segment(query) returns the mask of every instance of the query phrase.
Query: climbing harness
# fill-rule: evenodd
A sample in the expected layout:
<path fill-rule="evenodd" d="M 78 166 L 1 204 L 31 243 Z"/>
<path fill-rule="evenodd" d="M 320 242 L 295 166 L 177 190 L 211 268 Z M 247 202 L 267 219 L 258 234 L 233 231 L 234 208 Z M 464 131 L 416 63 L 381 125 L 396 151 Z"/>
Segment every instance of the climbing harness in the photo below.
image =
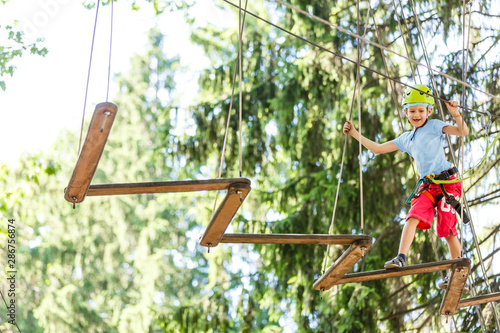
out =
<path fill-rule="evenodd" d="M 457 167 L 453 167 L 437 175 L 433 174 L 428 175 L 421 179 L 419 181 L 409 197 L 406 202 L 408 204 L 413 204 L 414 200 L 422 194 L 429 198 L 432 203 L 436 207 L 439 202 L 444 198 L 447 204 L 453 207 L 457 213 L 461 216 L 463 223 L 468 224 L 470 221 L 470 219 L 466 212 L 462 208 L 460 203 L 453 195 L 448 193 L 445 188 L 443 183 L 437 184 L 440 187 L 441 193 L 434 197 L 428 190 L 431 184 L 436 184 L 434 180 L 441 181 L 446 180 L 450 180 L 458 171 Z M 421 187 L 422 183 L 425 186 Z"/>

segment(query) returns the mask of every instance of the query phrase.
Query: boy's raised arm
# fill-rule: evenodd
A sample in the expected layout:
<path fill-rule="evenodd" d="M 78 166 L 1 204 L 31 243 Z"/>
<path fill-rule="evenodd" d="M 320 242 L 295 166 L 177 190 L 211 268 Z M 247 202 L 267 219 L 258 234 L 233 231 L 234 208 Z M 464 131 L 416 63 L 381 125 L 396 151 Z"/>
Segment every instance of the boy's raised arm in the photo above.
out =
<path fill-rule="evenodd" d="M 469 130 L 466 123 L 463 120 L 458 110 L 458 102 L 454 101 L 450 101 L 445 103 L 446 106 L 451 115 L 453 116 L 457 124 L 457 126 L 450 125 L 443 127 L 443 132 L 452 135 L 461 136 L 465 136 L 469 134 Z"/>
<path fill-rule="evenodd" d="M 398 150 L 397 146 L 391 141 L 386 142 L 381 144 L 368 139 L 360 134 L 358 132 L 350 121 L 346 121 L 343 128 L 343 133 L 351 135 L 352 137 L 361 142 L 361 144 L 369 150 L 376 154 L 386 153 L 391 152 Z"/>

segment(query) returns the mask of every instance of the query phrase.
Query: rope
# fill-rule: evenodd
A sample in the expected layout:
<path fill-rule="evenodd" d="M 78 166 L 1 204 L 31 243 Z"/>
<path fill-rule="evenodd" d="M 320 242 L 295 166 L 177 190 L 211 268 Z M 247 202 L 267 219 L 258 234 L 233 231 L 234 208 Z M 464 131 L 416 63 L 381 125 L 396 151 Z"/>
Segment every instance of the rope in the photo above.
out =
<path fill-rule="evenodd" d="M 403 122 L 399 108 L 399 104 L 397 100 L 395 87 L 393 86 L 394 82 L 389 81 L 389 85 L 391 90 L 391 94 L 393 98 L 395 105 L 397 109 L 397 114 L 402 133 L 404 131 L 404 127 Z M 372 18 L 375 29 L 376 34 L 378 43 L 381 43 L 381 40 L 377 24 L 375 18 L 374 13 L 369 0 L 368 4 L 369 8 Z M 384 63 L 384 67 L 387 75 L 389 75 L 389 71 L 386 57 L 385 56 L 384 51 L 380 49 L 381 55 Z M 415 179 L 415 182 L 418 182 L 418 178 L 413 158 L 408 154 L 411 164 Z M 415 74 L 412 69 L 412 74 L 414 82 L 416 82 L 415 78 Z M 404 41 L 404 39 L 402 30 L 399 30 Z M 406 41 L 405 43 L 406 52 L 408 53 L 408 49 L 406 47 Z M 395 6 L 396 14 L 397 12 L 396 8 Z M 400 29 L 401 29 L 401 25 L 399 25 Z M 393 3 L 395 7 L 394 0 Z M 411 62 L 410 65 L 411 68 Z M 398 21 L 399 23 L 399 18 Z"/>
<path fill-rule="evenodd" d="M 241 10 L 239 10 L 239 49 L 238 53 L 239 71 L 239 176 L 242 177 L 242 44 L 242 30 L 243 28 L 241 24 Z M 241 0 L 239 0 L 239 5 L 241 8 Z"/>
<path fill-rule="evenodd" d="M 411 41 L 411 37 L 409 34 L 410 29 L 409 29 L 406 18 L 404 14 L 404 9 L 401 0 L 399 0 L 399 5 L 401 8 L 401 13 L 406 30 L 410 38 L 410 42 Z M 422 83 L 420 71 L 418 67 L 419 66 L 416 66 L 416 70 L 418 74 L 419 82 Z M 413 47 L 411 43 L 410 44 L 411 50 L 413 53 L 413 57 L 416 58 L 415 52 Z M 410 57 L 410 55 L 411 54 L 407 53 L 407 56 Z M 397 13 L 397 9 L 395 9 L 396 11 Z M 411 62 L 408 63 L 411 64 Z M 401 32 L 402 34 L 402 29 Z M 414 79 L 415 81 L 415 76 Z"/>
<path fill-rule="evenodd" d="M 469 51 L 470 26 L 471 22 L 471 16 L 469 12 L 469 22 L 467 36 L 467 43 L 465 36 L 465 19 L 466 15 L 465 11 L 466 5 L 465 0 L 463 0 L 463 13 L 462 15 L 463 19 L 462 26 L 463 33 L 462 60 L 462 80 L 466 82 L 467 76 L 467 67 L 468 65 L 467 58 Z M 460 167 L 461 171 L 460 174 L 464 175 L 464 146 L 463 127 L 465 123 L 465 120 L 462 115 L 462 135 L 460 139 L 461 163 Z M 464 224 L 462 220 L 461 227 L 461 245 L 462 253 L 464 248 L 463 241 L 465 237 L 464 228 Z M 464 204 L 463 200 L 464 194 L 464 189 L 462 185 L 460 201 L 461 205 L 461 216 L 463 216 L 464 208 Z M 461 104 L 464 105 L 466 104 L 466 93 L 465 88 L 466 87 L 462 86 L 461 100 Z"/>
<path fill-rule="evenodd" d="M 407 57 L 410 57 L 408 48 L 405 36 L 403 33 L 403 30 L 400 22 L 399 15 L 397 9 L 397 7 L 394 1 L 395 0 L 392 0 L 393 6 L 394 6 L 395 14 L 398 24 L 398 25 L 404 45 Z M 412 73 L 412 76 L 415 83 L 415 71 L 411 62 L 409 62 L 410 69 Z M 378 43 L 380 44 L 381 42 L 379 38 L 378 39 Z M 378 33 L 378 28 L 377 30 L 377 35 Z M 418 66 L 416 66 L 417 68 L 418 70 Z M 370 8 L 371 10 L 371 5 Z"/>
<path fill-rule="evenodd" d="M 221 178 L 227 141 L 228 134 L 229 130 L 230 119 L 233 102 L 236 78 L 236 73 L 238 69 L 239 62 L 236 60 L 232 83 L 232 89 L 231 96 L 226 125 L 225 132 L 221 154 L 220 164 L 217 178 Z M 243 18 L 241 23 L 241 27 L 239 27 L 239 39 L 241 40 L 242 33 L 247 11 L 246 10 L 248 0 L 246 0 Z M 216 191 L 216 194 L 212 211 L 212 217 L 213 217 L 217 203 L 219 191 Z M 238 50 L 238 59 L 240 59 L 240 47 Z M 239 6 L 241 13 L 242 8 Z"/>
<path fill-rule="evenodd" d="M 95 21 L 92 38 L 89 65 L 86 86 L 84 102 L 82 118 L 80 134 L 79 145 L 77 154 L 79 155 L 81 147 L 83 131 L 85 114 L 87 100 L 91 69 L 92 63 L 92 59 L 94 46 L 96 29 L 99 10 L 100 0 L 97 1 Z"/>
<path fill-rule="evenodd" d="M 344 148 L 343 146 L 342 156 L 339 174 L 336 192 L 333 212 L 328 234 L 333 234 L 333 229 L 335 218 L 338 201 L 339 196 L 340 186 L 342 179 L 343 170 L 345 159 L 345 154 L 347 146 L 347 140 L 349 135 L 345 133 Z M 356 96 L 356 88 L 359 83 L 359 73 L 357 70 L 357 76 L 355 82 L 355 86 L 353 90 L 354 92 L 352 96 L 350 107 L 349 116 L 349 122 L 352 118 L 354 100 Z M 327 246 L 322 272 L 325 272 L 328 259 L 328 255 L 330 250 L 331 245 L 329 243 Z M 367 32 L 369 15 L 368 13 L 367 18 L 365 25 L 364 36 Z M 361 50 L 363 47 L 363 41 L 361 44 Z"/>
<path fill-rule="evenodd" d="M 106 98 L 106 102 L 108 102 L 109 90 L 110 83 L 111 63 L 112 48 L 113 34 L 113 28 L 114 8 L 114 0 L 111 0 L 111 13 L 110 36 L 109 55 L 108 70 L 107 89 Z"/>
<path fill-rule="evenodd" d="M 362 133 L 362 123 L 361 104 L 361 100 L 360 73 L 360 65 L 362 54 L 362 48 L 360 48 L 360 41 L 358 38 L 357 43 L 357 91 L 358 110 L 359 132 Z M 361 234 L 365 233 L 364 232 L 364 213 L 363 208 L 364 204 L 363 197 L 363 169 L 362 152 L 362 148 L 361 139 L 357 142 L 359 142 L 359 162 L 360 184 L 360 207 L 361 229 Z M 357 0 L 357 29 L 358 35 L 360 32 L 360 27 L 359 25 L 360 19 L 359 0 Z M 365 27 L 365 34 L 366 32 L 366 28 L 368 24 L 366 24 Z M 367 13 L 367 23 L 369 15 Z"/>
<path fill-rule="evenodd" d="M 252 16 L 288 34 L 297 38 L 326 52 L 338 57 L 351 63 L 356 65 L 356 61 L 353 60 L 342 55 L 332 51 L 322 46 L 296 34 L 269 21 L 243 8 L 243 11 Z M 384 74 L 369 67 L 364 65 L 360 64 L 360 67 L 394 82 L 404 86 L 418 91 L 424 93 L 426 93 L 410 85 Z M 461 108 L 465 110 L 482 114 L 488 115 L 488 113 L 480 111 L 459 106 Z M 426 94 L 444 102 L 448 102 L 448 101 L 438 96 L 430 94 Z M 234 4 L 228 0 L 221 0 L 236 8 L 242 8 L 235 4 Z M 474 87 L 470 87 L 481 92 L 482 91 Z M 450 77 L 450 78 L 451 80 L 456 81 L 458 80 Z M 495 118 L 500 118 L 500 116 L 491 116 Z M 489 96 L 490 93 L 482 92 Z M 500 99 L 500 97 L 492 96 L 495 98 Z M 358 35 L 354 34 L 355 38 Z M 467 84 L 466 86 L 471 86 Z"/>
<path fill-rule="evenodd" d="M 384 50 L 390 52 L 407 60 L 413 63 L 418 66 L 422 66 L 438 74 L 472 89 L 483 93 L 493 98 L 500 100 L 500 97 L 490 94 L 478 88 L 472 86 L 458 79 L 452 77 L 446 74 L 432 68 L 428 64 L 427 66 L 401 54 L 394 51 L 384 46 L 377 43 L 371 41 L 357 34 L 351 32 L 328 21 L 307 12 L 290 4 L 286 3 L 281 0 L 273 0 L 291 9 L 301 13 L 315 20 L 330 26 L 345 33 L 354 37 L 362 40 L 374 46 Z"/>
<path fill-rule="evenodd" d="M 423 46 L 425 48 L 422 31 L 421 32 L 416 12 L 414 9 L 414 16 L 418 30 L 418 36 L 420 39 Z M 434 254 L 436 259 L 434 260 L 439 261 L 439 256 L 437 251 L 437 247 L 433 236 L 431 232 L 429 232 Z M 453 314 L 451 317 L 453 323 L 456 329 L 456 322 L 455 317 Z M 430 64 L 430 60 L 427 56 L 427 53 L 426 55 L 426 61 L 429 67 L 431 66 Z M 444 272 L 440 271 L 441 280 L 445 278 L 443 273 Z M 437 88 L 435 83 L 433 80 L 434 87 L 434 91 L 438 92 L 437 91 Z M 422 82 L 422 78 L 421 77 L 420 72 L 418 72 L 420 82 Z M 440 104 L 440 106 L 443 119 L 444 121 L 444 114 Z M 433 73 L 429 70 L 431 78 L 434 78 Z M 451 143 L 448 135 L 447 134 L 448 142 L 451 147 Z M 409 32 L 408 26 L 406 24 L 407 30 Z M 404 12 L 403 8 L 402 10 L 402 14 Z M 416 82 L 415 77 L 414 80 Z M 401 0 L 400 3 L 401 5 Z M 418 66 L 417 69 L 418 71 Z"/>

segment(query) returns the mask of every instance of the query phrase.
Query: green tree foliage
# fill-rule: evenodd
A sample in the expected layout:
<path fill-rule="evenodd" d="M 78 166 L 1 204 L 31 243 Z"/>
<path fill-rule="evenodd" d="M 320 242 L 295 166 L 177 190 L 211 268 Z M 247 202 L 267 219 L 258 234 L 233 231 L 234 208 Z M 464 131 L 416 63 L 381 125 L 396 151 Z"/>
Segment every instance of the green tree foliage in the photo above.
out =
<path fill-rule="evenodd" d="M 16 58 L 20 58 L 26 52 L 33 54 L 44 56 L 48 53 L 48 50 L 40 45 L 43 39 L 38 39 L 33 43 L 27 45 L 23 39 L 23 32 L 16 28 L 17 22 L 14 22 L 13 25 L 0 25 L 0 35 L 3 41 L 0 47 L 0 78 L 1 78 L 7 75 L 13 76 L 16 68 L 12 61 Z M 0 80 L 0 87 L 4 92 L 6 89 L 6 85 L 4 80 Z"/>
<path fill-rule="evenodd" d="M 62 133 L 52 150 L 23 158 L 16 169 L 0 166 L 0 183 L 5 195 L 0 207 L 2 218 L 15 218 L 19 226 L 19 302 L 18 323 L 25 332 L 280 332 L 284 330 L 303 332 L 398 332 L 423 327 L 433 331 L 448 331 L 437 313 L 442 294 L 435 285 L 438 273 L 335 287 L 321 298 L 312 288 L 313 280 L 321 274 L 326 247 L 293 245 L 219 246 L 207 254 L 195 242 L 210 218 L 213 194 L 146 195 L 88 198 L 73 211 L 62 195 L 75 162 L 78 139 L 76 133 Z M 352 104 L 357 69 L 352 64 L 294 38 L 254 18 L 246 16 L 243 37 L 243 127 L 242 174 L 252 179 L 252 190 L 231 227 L 235 231 L 263 233 L 327 233 L 330 227 L 338 179 L 342 178 L 333 232 L 339 234 L 361 233 L 361 211 L 359 158 L 363 163 L 363 231 L 377 239 L 371 251 L 353 269 L 357 271 L 380 269 L 384 261 L 395 255 L 406 209 L 402 202 L 415 183 L 408 158 L 401 153 L 374 155 L 364 150 L 360 158 L 357 143 L 349 139 L 345 150 L 341 128 L 353 108 L 353 121 L 359 126 L 357 103 Z M 237 59 L 237 23 L 230 27 L 205 26 L 193 31 L 192 41 L 203 47 L 212 64 L 200 75 L 198 99 L 188 111 L 177 106 L 175 73 L 182 70 L 178 59 L 165 57 L 162 35 L 153 30 L 150 35 L 151 47 L 131 61 L 131 70 L 119 76 L 118 114 L 93 183 L 113 183 L 213 177 L 217 174 L 228 111 L 231 115 L 223 177 L 238 177 L 238 88 L 230 111 L 231 87 Z M 391 140 L 402 132 L 398 124 L 398 106 L 393 103 L 388 80 L 362 69 L 361 119 L 363 135 L 381 141 Z M 248 9 L 330 50 L 356 60 L 357 39 L 270 2 L 251 2 Z M 494 54 L 498 30 L 473 28 L 475 51 L 470 53 L 469 82 L 496 92 L 498 60 Z M 460 34 L 460 12 L 453 3 L 441 8 L 430 2 L 417 2 L 425 39 L 451 38 Z M 367 7 L 362 5 L 359 31 L 355 2 L 291 1 L 296 6 L 351 31 L 364 32 Z M 498 144 L 489 151 L 484 168 L 466 185 L 471 205 L 478 207 L 498 203 Z M 400 53 L 405 53 L 393 6 L 380 2 L 373 7 L 383 43 Z M 429 232 L 418 232 L 408 260 L 410 264 L 435 261 Z M 430 53 L 433 61 L 441 61 L 441 70 L 453 76 L 461 76 L 460 55 L 437 46 Z M 483 150 L 487 136 L 475 114 L 465 114 L 472 130 L 466 150 Z M 416 21 L 410 17 L 410 7 L 404 7 L 410 51 L 422 62 L 422 43 L 418 41 Z M 475 308 L 460 311 L 456 318 L 460 331 L 481 331 Z M 382 55 L 378 49 L 365 45 L 362 59 L 368 67 L 385 72 Z M 389 75 L 408 81 L 410 70 L 409 64 L 389 54 Z M 481 239 L 484 257 L 493 252 L 498 226 L 483 226 Z M 497 104 L 468 89 L 468 102 L 475 107 L 482 103 L 495 116 L 499 116 Z M 440 94 L 449 98 L 460 93 L 461 87 L 438 78 Z M 475 258 L 473 272 L 480 293 L 486 290 Z M 481 307 L 489 328 L 493 329 L 493 316 L 488 307 Z M 331 247 L 328 265 L 346 249 Z M 490 2 L 483 2 L 475 14 L 484 19 Z M 368 23 L 367 38 L 377 40 L 374 24 Z M 438 259 L 447 257 L 447 249 L 438 241 Z M 475 165 L 478 156 L 467 154 L 466 166 Z M 489 277 L 493 289 L 498 291 L 499 277 Z M 472 256 L 469 235 L 467 231 L 467 255 Z M 489 133 L 498 133 L 497 117 Z M 345 151 L 345 165 L 341 175 L 340 164 Z M 489 25 L 486 19 L 474 24 Z M 5 238 L 4 222 L 0 235 Z M 402 87 L 395 89 L 399 97 Z"/>
<path fill-rule="evenodd" d="M 158 317 L 177 317 L 187 302 L 211 297 L 196 286 L 208 284 L 208 264 L 203 253 L 196 248 L 196 234 L 200 232 L 198 222 L 210 219 L 208 207 L 212 199 L 202 195 L 136 196 L 89 198 L 74 210 L 63 198 L 63 192 L 73 168 L 78 144 L 78 136 L 73 133 L 62 133 L 52 150 L 33 156 L 23 156 L 18 167 L 12 170 L 2 165 L 0 181 L 5 195 L 1 209 L 2 220 L 14 217 L 18 224 L 18 323 L 22 331 L 31 332 L 147 332 L 153 329 L 160 331 L 162 326 L 156 323 Z M 152 140 L 155 125 L 170 123 L 169 119 L 157 118 L 160 109 L 166 112 L 162 117 L 168 117 L 175 99 L 159 101 L 155 91 L 159 94 L 171 93 L 173 76 L 179 68 L 178 59 L 164 60 L 158 56 L 162 38 L 158 32 L 151 32 L 151 51 L 133 59 L 131 72 L 118 77 L 121 92 L 115 101 L 119 108 L 118 115 L 94 179 L 93 183 L 133 182 L 174 178 L 175 158 L 156 160 Z M 214 314 L 214 323 L 219 322 Z"/>
<path fill-rule="evenodd" d="M 349 117 L 356 73 L 355 66 L 247 15 L 243 35 L 243 101 L 243 175 L 253 179 L 253 189 L 238 222 L 238 230 L 245 232 L 328 233 L 338 178 L 343 177 L 333 231 L 340 234 L 361 233 L 361 211 L 358 143 L 350 139 L 347 143 L 344 172 L 339 175 L 344 142 L 341 130 L 344 121 Z M 427 324 L 438 330 L 441 322 L 436 314 L 441 296 L 435 285 L 439 273 L 339 287 L 324 301 L 310 286 L 321 271 L 325 248 L 309 246 L 280 245 L 276 246 L 256 246 L 262 266 L 251 281 L 252 297 L 262 306 L 254 312 L 265 311 L 275 320 L 290 315 L 300 331 L 398 331 Z M 221 28 L 209 25 L 193 32 L 192 40 L 204 48 L 212 64 L 201 75 L 199 100 L 191 109 L 197 132 L 180 142 L 178 150 L 191 163 L 207 162 L 212 151 L 220 152 L 231 98 L 232 77 L 236 68 L 238 45 L 237 12 L 230 8 L 235 13 L 234 26 Z M 376 156 L 364 150 L 362 154 L 364 191 L 363 196 L 365 231 L 377 240 L 369 255 L 356 266 L 355 270 L 371 270 L 381 268 L 384 262 L 396 254 L 401 226 L 407 207 L 403 206 L 404 199 L 415 183 L 408 158 L 399 153 Z M 378 2 L 373 8 L 382 43 L 399 53 L 405 52 L 396 18 L 405 16 L 403 28 L 412 56 L 424 63 L 424 43 L 435 67 L 451 76 L 461 77 L 460 51 L 447 52 L 441 47 L 462 33 L 461 7 L 442 7 L 426 2 L 418 2 L 416 6 L 424 40 L 419 39 L 418 26 L 409 5 L 396 13 L 392 4 Z M 394 105 L 388 80 L 362 68 L 361 118 L 363 134 L 378 141 L 391 140 L 401 133 L 397 118 L 399 105 Z M 251 2 L 248 10 L 334 52 L 356 60 L 358 40 L 298 13 L 266 2 Z M 469 55 L 468 83 L 488 88 L 498 80 L 498 58 L 487 49 L 498 50 L 493 43 L 499 32 L 485 27 L 487 20 L 476 20 L 472 29 L 474 49 Z M 290 3 L 348 30 L 362 34 L 367 13 L 366 5 L 361 4 L 361 23 L 358 29 L 356 2 L 291 1 Z M 238 168 L 238 88 L 236 88 L 231 115 L 224 177 L 236 176 Z M 408 263 L 436 261 L 429 233 L 419 232 L 412 247 Z M 408 62 L 387 54 L 390 76 L 406 81 L 412 81 Z M 362 58 L 365 65 L 380 72 L 386 73 L 380 49 L 364 45 Z M 468 143 L 468 148 L 485 142 L 485 134 L 479 125 L 477 114 L 465 115 L 475 132 Z M 458 98 L 461 85 L 438 78 L 439 94 L 445 98 Z M 415 307 L 423 308 L 422 319 L 414 323 L 404 316 L 404 312 Z M 476 107 L 487 99 L 468 89 L 466 101 Z M 496 147 L 487 161 L 489 172 L 498 161 L 498 151 Z M 375 27 L 370 19 L 367 28 L 367 38 L 377 42 Z M 447 251 L 440 241 L 437 249 L 440 260 L 446 258 Z M 474 17 L 487 18 L 485 1 Z M 478 319 L 472 311 L 466 315 L 474 318 L 468 327 L 479 328 Z M 494 115 L 498 115 L 495 101 L 486 105 Z M 345 249 L 335 248 L 330 255 L 334 260 Z M 431 80 L 421 66 L 420 71 L 425 83 Z M 394 92 L 400 97 L 404 87 L 397 85 Z M 359 118 L 355 104 L 353 118 Z M 459 141 L 451 141 L 456 151 Z M 489 191 L 498 190 L 497 182 Z M 256 315 L 251 322 L 256 325 Z"/>

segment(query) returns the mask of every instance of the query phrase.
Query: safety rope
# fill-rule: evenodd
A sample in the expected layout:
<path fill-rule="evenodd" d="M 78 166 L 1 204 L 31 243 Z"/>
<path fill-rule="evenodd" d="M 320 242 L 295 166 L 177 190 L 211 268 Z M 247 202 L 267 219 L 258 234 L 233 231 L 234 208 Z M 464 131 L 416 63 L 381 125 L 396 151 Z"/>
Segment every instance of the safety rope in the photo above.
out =
<path fill-rule="evenodd" d="M 92 65 L 92 59 L 94 47 L 95 38 L 97 23 L 98 16 L 100 3 L 100 0 L 97 1 L 96 9 L 96 13 L 93 32 L 91 46 L 89 65 L 88 70 L 86 86 L 83 109 L 81 126 L 79 144 L 77 154 L 78 155 L 80 154 L 83 132 L 85 113 L 88 94 L 88 90 L 89 86 L 91 69 Z"/>
<path fill-rule="evenodd" d="M 332 51 L 322 46 L 296 34 L 263 18 L 256 14 L 244 9 L 245 12 L 259 20 L 284 32 L 320 49 L 335 56 L 336 56 L 353 64 L 357 62 L 340 54 Z M 360 64 L 360 67 L 394 82 L 404 86 L 418 91 L 426 94 L 444 102 L 448 102 L 448 101 L 438 96 L 432 95 L 422 91 L 415 87 L 405 83 L 398 80 L 373 69 L 368 66 Z M 486 115 L 490 115 L 489 113 L 476 110 L 464 107 L 459 105 L 458 107 L 468 111 L 474 112 Z M 494 96 L 479 89 L 466 84 L 465 85 L 473 89 L 483 93 L 493 98 L 500 99 L 500 97 Z M 228 0 L 221 0 L 236 8 L 242 8 L 235 4 Z M 461 83 L 461 81 L 451 77 L 443 73 L 447 77 L 451 80 Z M 500 116 L 490 116 L 493 118 L 500 118 Z M 355 34 L 349 33 L 355 37 L 359 36 Z M 324 24 L 331 25 L 328 22 Z M 327 22 L 323 20 L 318 18 L 321 21 Z M 395 52 L 389 51 L 393 53 Z M 273 0 L 278 1 L 280 0 Z"/>

